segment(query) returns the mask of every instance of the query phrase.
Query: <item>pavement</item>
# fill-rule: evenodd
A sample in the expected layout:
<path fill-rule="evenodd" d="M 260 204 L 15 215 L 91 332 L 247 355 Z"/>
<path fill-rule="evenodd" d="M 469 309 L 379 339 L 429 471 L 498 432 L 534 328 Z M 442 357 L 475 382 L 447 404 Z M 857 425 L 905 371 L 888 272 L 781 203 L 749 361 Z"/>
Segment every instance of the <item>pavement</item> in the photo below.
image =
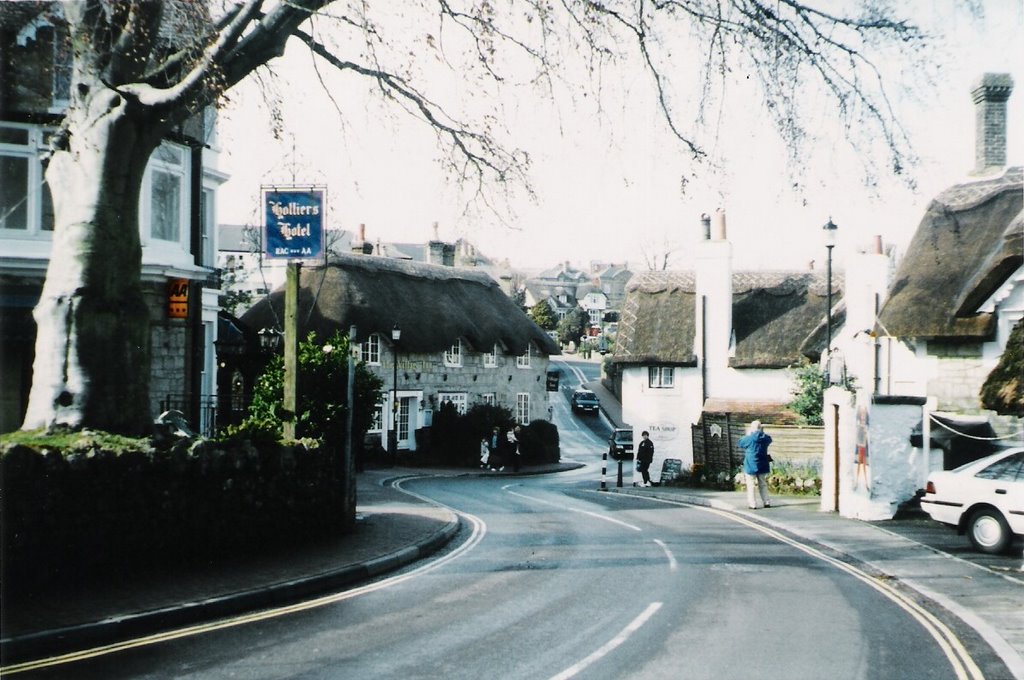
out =
<path fill-rule="evenodd" d="M 391 480 L 422 474 L 512 476 L 516 473 L 395 468 L 362 472 L 357 479 L 357 524 L 351 533 L 337 539 L 255 559 L 197 564 L 160 572 L 57 590 L 3 608 L 0 656 L 5 671 L 21 661 L 71 651 L 277 605 L 357 584 L 420 560 L 443 548 L 456 534 L 460 523 L 454 512 L 393 488 Z M 771 508 L 748 510 L 744 492 L 672 487 L 616 487 L 613 478 L 605 492 L 627 494 L 710 507 L 735 514 L 863 564 L 878 580 L 897 581 L 947 609 L 987 641 L 1016 679 L 1024 679 L 1024 592 L 1021 582 L 939 552 L 885 530 L 884 523 L 867 523 L 820 511 L 817 497 L 773 497 Z M 580 466 L 569 461 L 554 465 L 524 467 L 520 475 L 558 472 Z"/>

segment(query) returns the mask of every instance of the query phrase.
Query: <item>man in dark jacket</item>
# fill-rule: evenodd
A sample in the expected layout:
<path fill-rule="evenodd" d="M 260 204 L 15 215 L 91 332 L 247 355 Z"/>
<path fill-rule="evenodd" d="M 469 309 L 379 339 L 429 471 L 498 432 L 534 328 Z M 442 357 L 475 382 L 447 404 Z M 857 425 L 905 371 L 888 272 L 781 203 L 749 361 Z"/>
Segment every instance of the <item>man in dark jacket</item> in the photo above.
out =
<path fill-rule="evenodd" d="M 649 431 L 642 431 L 642 439 L 637 450 L 637 470 L 641 473 L 642 481 L 639 486 L 651 487 L 649 472 L 649 467 L 653 461 L 654 449 L 653 443 L 649 438 Z"/>
<path fill-rule="evenodd" d="M 738 445 L 744 452 L 744 471 L 746 478 L 746 487 L 748 507 L 753 510 L 757 508 L 754 490 L 755 483 L 759 490 L 761 499 L 764 507 L 770 507 L 766 478 L 770 470 L 768 448 L 772 441 L 771 437 L 763 432 L 763 427 L 760 421 L 756 420 L 750 423 L 748 434 L 739 440 Z"/>

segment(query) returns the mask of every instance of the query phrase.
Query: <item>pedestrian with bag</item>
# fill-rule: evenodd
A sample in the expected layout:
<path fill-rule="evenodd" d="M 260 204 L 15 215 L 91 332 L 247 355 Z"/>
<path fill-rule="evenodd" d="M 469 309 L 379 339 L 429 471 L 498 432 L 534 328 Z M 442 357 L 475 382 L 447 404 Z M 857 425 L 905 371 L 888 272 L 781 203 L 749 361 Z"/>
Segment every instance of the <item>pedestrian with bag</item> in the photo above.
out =
<path fill-rule="evenodd" d="M 651 483 L 649 473 L 649 468 L 653 461 L 654 449 L 653 443 L 650 439 L 648 430 L 641 433 L 642 439 L 638 446 L 637 453 L 637 471 L 641 472 L 642 480 L 639 486 L 646 487 L 650 487 Z"/>
<path fill-rule="evenodd" d="M 763 507 L 771 507 L 767 486 L 767 476 L 770 471 L 771 458 L 768 452 L 768 448 L 772 441 L 771 437 L 764 432 L 762 424 L 758 419 L 750 423 L 747 435 L 739 440 L 738 445 L 744 452 L 744 461 L 743 465 L 746 481 L 747 502 L 750 509 L 757 509 L 754 487 L 757 486 Z"/>

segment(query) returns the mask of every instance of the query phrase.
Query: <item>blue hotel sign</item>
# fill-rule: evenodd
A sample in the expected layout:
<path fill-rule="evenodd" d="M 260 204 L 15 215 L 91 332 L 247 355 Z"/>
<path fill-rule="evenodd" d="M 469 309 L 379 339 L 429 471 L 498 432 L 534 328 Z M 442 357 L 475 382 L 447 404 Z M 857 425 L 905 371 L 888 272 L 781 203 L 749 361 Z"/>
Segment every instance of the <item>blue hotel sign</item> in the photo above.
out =
<path fill-rule="evenodd" d="M 323 248 L 323 238 L 324 192 L 320 190 L 265 190 L 263 194 L 265 215 L 265 255 L 270 258 L 313 259 L 321 256 Z"/>

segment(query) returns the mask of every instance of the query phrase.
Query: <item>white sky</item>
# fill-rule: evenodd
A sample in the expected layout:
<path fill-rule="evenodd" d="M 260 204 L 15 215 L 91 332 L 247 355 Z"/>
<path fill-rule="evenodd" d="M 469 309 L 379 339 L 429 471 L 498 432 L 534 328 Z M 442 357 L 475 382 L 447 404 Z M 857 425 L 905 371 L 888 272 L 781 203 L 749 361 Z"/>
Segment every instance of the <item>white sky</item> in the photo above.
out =
<path fill-rule="evenodd" d="M 333 97 L 345 111 L 342 123 L 309 64 L 308 55 L 301 46 L 273 65 L 286 88 L 282 142 L 274 141 L 260 92 L 245 83 L 234 90 L 220 127 L 221 168 L 232 177 L 219 191 L 219 222 L 260 224 L 259 185 L 295 182 L 328 185 L 328 226 L 353 230 L 365 222 L 370 241 L 426 242 L 438 221 L 442 240 L 466 237 L 483 252 L 520 268 L 545 268 L 567 260 L 582 268 L 592 260 L 629 263 L 634 269 L 645 269 L 647 257 L 676 247 L 670 266 L 689 267 L 688 245 L 698 237 L 700 213 L 725 207 L 736 266 L 747 268 L 804 268 L 811 259 L 824 260 L 821 227 L 830 217 L 840 226 L 836 262 L 880 233 L 886 242 L 905 247 L 932 196 L 966 177 L 974 163 L 974 114 L 970 85 L 984 72 L 1011 72 L 1017 87 L 1009 102 L 1009 163 L 1024 163 L 1024 5 L 1018 0 L 986 0 L 984 21 L 947 13 L 945 0 L 918 0 L 909 18 L 942 35 L 938 87 L 904 97 L 899 86 L 916 84 L 920 75 L 890 64 L 894 102 L 922 162 L 910 170 L 919 188 L 913 193 L 888 176 L 877 193 L 866 190 L 858 161 L 823 127 L 813 160 L 800 176 L 806 191 L 795 196 L 784 165 L 785 151 L 756 106 L 745 105 L 743 89 L 732 90 L 727 101 L 732 110 L 711 150 L 721 162 L 718 170 L 695 168 L 655 111 L 641 73 L 609 74 L 604 87 L 613 93 L 599 118 L 564 96 L 553 102 L 522 93 L 503 110 L 515 144 L 531 152 L 536 203 L 516 202 L 507 223 L 464 213 L 465 201 L 440 172 L 434 135 L 425 125 L 364 95 L 366 79 L 329 80 Z M 682 195 L 679 178 L 695 171 L 698 177 Z M 812 119 L 825 117 L 812 102 L 806 110 Z"/>

